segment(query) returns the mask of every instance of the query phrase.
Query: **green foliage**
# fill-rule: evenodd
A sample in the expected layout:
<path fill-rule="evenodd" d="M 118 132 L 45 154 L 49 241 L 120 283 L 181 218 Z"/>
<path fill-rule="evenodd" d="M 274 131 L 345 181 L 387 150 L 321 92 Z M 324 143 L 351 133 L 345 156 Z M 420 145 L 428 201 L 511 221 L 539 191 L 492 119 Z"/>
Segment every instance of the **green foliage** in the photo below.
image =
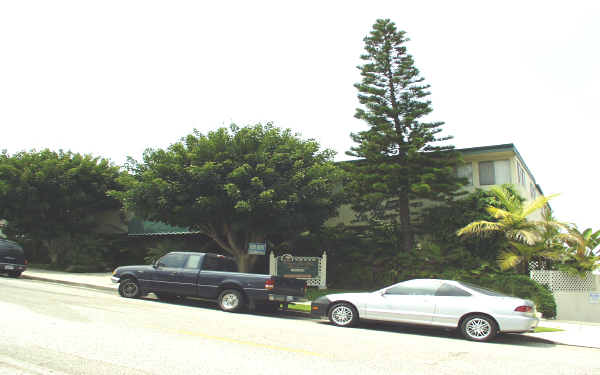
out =
<path fill-rule="evenodd" d="M 3 230 L 9 237 L 23 242 L 32 241 L 43 246 L 53 264 L 62 265 L 73 261 L 73 257 L 96 257 L 97 247 L 84 234 L 93 230 L 97 224 L 96 215 L 119 208 L 119 202 L 105 194 L 109 190 L 119 190 L 116 180 L 120 173 L 118 168 L 105 159 L 69 152 L 44 150 L 42 151 L 21 152 L 11 156 L 5 151 L 0 154 L 0 217 L 8 221 Z M 72 249 L 68 249 L 72 245 L 77 245 Z"/>
<path fill-rule="evenodd" d="M 426 122 L 422 119 L 432 112 L 428 88 L 415 65 L 412 56 L 407 53 L 405 32 L 396 30 L 395 24 L 389 20 L 377 20 L 369 36 L 364 39 L 366 53 L 360 57 L 365 63 L 359 67 L 363 81 L 354 85 L 359 91 L 358 98 L 363 107 L 356 110 L 355 117 L 367 121 L 370 129 L 351 135 L 356 145 L 347 154 L 362 159 L 358 162 L 346 164 L 353 175 L 346 189 L 350 193 L 353 208 L 364 220 L 392 222 L 401 232 L 403 250 L 410 251 L 413 246 L 414 228 L 411 222 L 411 202 L 416 199 L 424 199 L 445 201 L 454 197 L 464 180 L 456 177 L 454 169 L 461 161 L 459 154 L 453 151 L 453 146 L 436 146 L 437 142 L 446 141 L 452 137 L 438 137 L 443 122 Z"/>
<path fill-rule="evenodd" d="M 184 241 L 175 239 L 165 239 L 157 242 L 150 246 L 144 259 L 147 264 L 150 264 L 161 257 L 169 252 L 174 251 L 186 251 Z"/>
<path fill-rule="evenodd" d="M 527 274 L 529 261 L 537 257 L 541 258 L 554 259 L 562 248 L 558 242 L 559 229 L 569 227 L 555 220 L 547 205 L 548 201 L 555 196 L 545 197 L 541 196 L 529 203 L 525 203 L 515 190 L 507 185 L 499 187 L 494 185 L 490 190 L 496 201 L 485 208 L 493 220 L 475 220 L 457 231 L 457 235 L 467 237 L 472 236 L 485 237 L 491 235 L 502 235 L 506 240 L 505 247 L 498 256 L 498 263 L 501 269 L 505 270 L 517 267 L 520 273 Z M 544 220 L 531 220 L 527 217 L 541 209 L 545 209 L 544 214 Z"/>
<path fill-rule="evenodd" d="M 567 233 L 560 235 L 560 238 L 567 247 L 560 257 L 560 263 L 557 263 L 557 268 L 570 274 L 585 277 L 588 273 L 600 268 L 600 251 L 597 250 L 600 246 L 600 230 L 595 232 L 590 227 L 581 232 L 575 227 L 570 227 Z"/>
<path fill-rule="evenodd" d="M 113 193 L 126 207 L 145 219 L 188 228 L 208 236 L 222 249 L 236 258 L 241 270 L 248 270 L 256 257 L 246 255 L 248 242 L 281 239 L 308 230 L 317 230 L 325 220 L 335 215 L 343 197 L 339 188 L 343 181 L 343 172 L 331 161 L 334 154 L 331 150 L 320 151 L 317 143 L 312 140 L 303 140 L 289 130 L 282 130 L 270 124 L 258 125 L 240 128 L 234 125 L 204 134 L 196 131 L 164 150 L 147 150 L 141 163 L 130 161 L 133 174 L 119 179 L 127 191 Z"/>
<path fill-rule="evenodd" d="M 435 243 L 443 244 L 449 248 L 463 248 L 473 256 L 490 263 L 496 260 L 497 256 L 505 246 L 506 242 L 502 236 L 497 234 L 486 236 L 457 237 L 456 233 L 459 229 L 471 222 L 479 220 L 493 220 L 493 217 L 484 209 L 488 206 L 499 203 L 488 190 L 476 189 L 475 191 L 464 196 L 446 203 L 422 209 L 422 219 L 419 229 L 421 234 Z"/>

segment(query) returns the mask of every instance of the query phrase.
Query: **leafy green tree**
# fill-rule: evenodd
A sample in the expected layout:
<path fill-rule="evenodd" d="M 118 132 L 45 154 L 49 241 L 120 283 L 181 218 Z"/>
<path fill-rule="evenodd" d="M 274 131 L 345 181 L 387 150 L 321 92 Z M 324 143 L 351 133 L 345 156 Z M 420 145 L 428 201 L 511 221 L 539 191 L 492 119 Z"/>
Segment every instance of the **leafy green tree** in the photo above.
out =
<path fill-rule="evenodd" d="M 507 242 L 500 232 L 483 237 L 477 236 L 471 236 L 467 238 L 457 236 L 456 232 L 461 228 L 474 221 L 484 220 L 491 221 L 495 219 L 485 210 L 489 205 L 500 205 L 498 201 L 491 192 L 481 189 L 476 190 L 464 196 L 442 205 L 434 205 L 423 209 L 422 218 L 420 225 L 421 236 L 426 236 L 433 242 L 439 244 L 448 249 L 456 249 L 463 248 L 474 256 L 486 262 L 495 262 L 500 252 L 505 246 Z"/>
<path fill-rule="evenodd" d="M 56 152 L 47 150 L 22 152 L 10 156 L 5 150 L 0 155 L 0 218 L 6 219 L 7 223 L 3 230 L 10 238 L 26 241 L 35 241 L 43 244 L 52 263 L 56 265 L 66 262 L 65 256 L 71 249 L 74 242 L 81 241 L 81 236 L 86 235 L 95 228 L 97 215 L 120 207 L 119 201 L 106 195 L 106 191 L 119 189 L 116 179 L 120 174 L 119 167 L 112 165 L 107 159 L 63 151 Z M 82 246 L 81 251 L 86 251 Z"/>
<path fill-rule="evenodd" d="M 300 139 L 289 130 L 282 130 L 270 124 L 258 125 L 240 128 L 234 125 L 204 134 L 196 131 L 164 150 L 147 150 L 141 163 L 132 162 L 133 175 L 120 179 L 127 191 L 114 193 L 124 204 L 127 209 L 146 219 L 188 228 L 206 235 L 225 251 L 235 257 L 242 271 L 250 271 L 257 257 L 247 253 L 248 242 L 281 242 L 286 237 L 309 230 L 317 230 L 325 220 L 335 215 L 342 198 L 340 190 L 344 173 L 331 161 L 334 154 L 331 150 L 320 151 L 316 141 Z"/>
<path fill-rule="evenodd" d="M 461 162 L 459 154 L 453 150 L 453 146 L 440 146 L 435 144 L 452 138 L 439 136 L 443 122 L 427 122 L 423 120 L 432 110 L 428 89 L 405 45 L 408 40 L 404 31 L 397 31 L 395 24 L 389 20 L 376 20 L 370 35 L 364 39 L 366 53 L 360 57 L 366 62 L 359 67 L 363 81 L 354 85 L 359 91 L 358 98 L 363 107 L 356 110 L 355 117 L 366 121 L 370 129 L 350 135 L 357 144 L 346 154 L 362 159 L 349 165 L 353 176 L 348 190 L 351 194 L 354 209 L 361 219 L 369 219 L 375 222 L 391 222 L 399 228 L 402 239 L 402 247 L 405 252 L 413 248 L 415 228 L 413 222 L 417 220 L 416 210 L 412 210 L 418 199 L 446 201 L 454 197 L 464 180 L 456 177 L 455 168 Z"/>

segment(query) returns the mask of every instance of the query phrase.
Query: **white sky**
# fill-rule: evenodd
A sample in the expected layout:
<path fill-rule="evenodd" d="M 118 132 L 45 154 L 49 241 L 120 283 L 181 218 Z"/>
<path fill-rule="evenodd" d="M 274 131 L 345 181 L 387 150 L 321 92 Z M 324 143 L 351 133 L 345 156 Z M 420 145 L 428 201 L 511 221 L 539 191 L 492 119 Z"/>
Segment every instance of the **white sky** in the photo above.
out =
<path fill-rule="evenodd" d="M 121 165 L 128 155 L 139 160 L 145 147 L 164 148 L 196 128 L 204 132 L 235 122 L 240 125 L 271 121 L 280 127 L 289 128 L 338 152 L 337 159 L 347 159 L 344 153 L 353 145 L 349 134 L 366 128 L 366 124 L 353 118 L 358 102 L 353 84 L 361 79 L 357 68 L 364 38 L 377 18 L 389 18 L 411 38 L 408 48 L 431 89 L 434 112 L 431 119 L 445 121 L 444 133 L 454 135 L 453 144 L 459 148 L 514 143 L 546 195 L 561 193 L 552 203 L 557 219 L 600 230 L 597 157 L 600 73 L 600 1 L 593 1 L 353 1 L 114 1 L 31 1 L 0 1 L 0 148 L 12 153 L 35 148 L 64 149 L 106 157 Z"/>

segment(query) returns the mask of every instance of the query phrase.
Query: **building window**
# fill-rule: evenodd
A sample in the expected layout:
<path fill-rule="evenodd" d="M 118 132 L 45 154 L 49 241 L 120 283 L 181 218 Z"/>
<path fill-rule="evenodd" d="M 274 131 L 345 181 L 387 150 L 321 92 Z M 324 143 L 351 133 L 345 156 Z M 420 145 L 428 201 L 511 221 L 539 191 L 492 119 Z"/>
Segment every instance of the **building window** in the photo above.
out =
<path fill-rule="evenodd" d="M 536 193 L 536 188 L 534 184 L 532 183 L 530 183 L 530 190 L 531 198 L 534 199 L 535 199 L 537 194 Z"/>
<path fill-rule="evenodd" d="M 510 167 L 509 160 L 499 160 L 497 161 L 488 161 L 479 163 L 479 179 L 480 185 L 498 185 L 510 183 Z"/>
<path fill-rule="evenodd" d="M 518 164 L 517 162 L 517 171 L 518 183 L 522 186 L 527 186 L 526 174 L 524 169 L 519 162 Z"/>
<path fill-rule="evenodd" d="M 462 178 L 466 178 L 468 182 L 467 181 L 467 185 L 473 185 L 473 170 L 471 162 L 466 164 L 462 165 L 457 168 L 457 177 Z"/>

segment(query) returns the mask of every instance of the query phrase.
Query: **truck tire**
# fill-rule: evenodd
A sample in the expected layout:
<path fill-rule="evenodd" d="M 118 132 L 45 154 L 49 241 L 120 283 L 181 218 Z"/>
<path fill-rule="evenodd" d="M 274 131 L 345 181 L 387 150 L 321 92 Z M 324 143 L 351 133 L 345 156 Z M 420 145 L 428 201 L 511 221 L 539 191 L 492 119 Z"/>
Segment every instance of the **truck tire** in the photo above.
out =
<path fill-rule="evenodd" d="M 141 290 L 138 283 L 134 280 L 130 278 L 126 278 L 120 282 L 118 290 L 121 296 L 127 298 L 138 298 L 141 294 Z"/>
<path fill-rule="evenodd" d="M 244 297 L 242 293 L 238 290 L 234 289 L 227 289 L 220 294 L 218 298 L 219 307 L 224 311 L 229 312 L 239 312 L 243 308 L 244 304 Z"/>

